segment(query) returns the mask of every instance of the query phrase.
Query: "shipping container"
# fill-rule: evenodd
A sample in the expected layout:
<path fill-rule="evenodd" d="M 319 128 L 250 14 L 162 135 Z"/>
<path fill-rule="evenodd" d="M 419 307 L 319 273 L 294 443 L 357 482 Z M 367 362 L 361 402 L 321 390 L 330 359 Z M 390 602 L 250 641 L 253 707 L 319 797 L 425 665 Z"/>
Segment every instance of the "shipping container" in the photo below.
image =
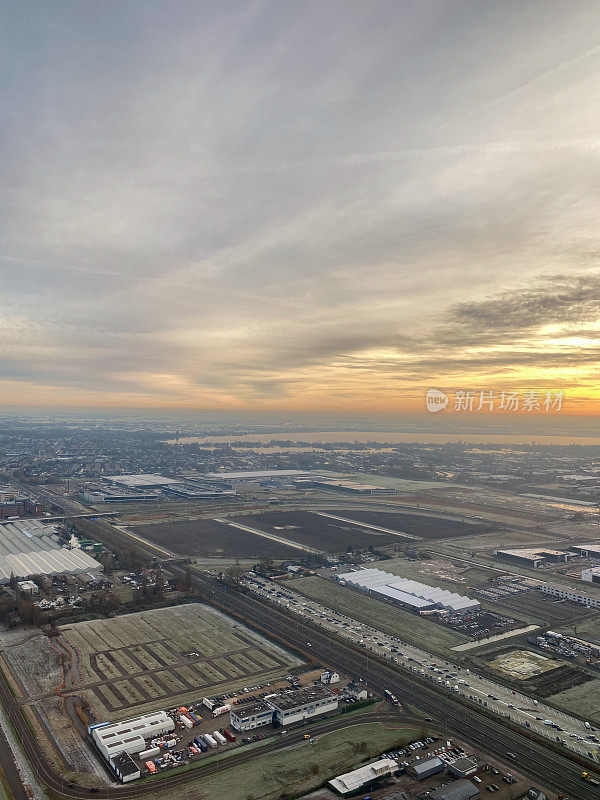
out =
<path fill-rule="evenodd" d="M 216 740 L 209 734 L 204 734 L 203 737 L 204 740 L 209 746 L 214 748 L 218 746 Z"/>
<path fill-rule="evenodd" d="M 219 732 L 220 731 L 214 731 L 212 735 L 216 741 L 220 744 L 226 744 L 227 740 L 224 735 Z"/>
<path fill-rule="evenodd" d="M 197 738 L 195 741 L 199 748 L 200 748 L 201 752 L 207 752 L 208 748 L 207 744 L 206 743 L 203 739 Z"/>
<path fill-rule="evenodd" d="M 191 719 L 187 716 L 183 714 L 179 714 L 179 719 L 183 725 L 187 728 L 191 728 L 195 725 L 194 724 Z"/>

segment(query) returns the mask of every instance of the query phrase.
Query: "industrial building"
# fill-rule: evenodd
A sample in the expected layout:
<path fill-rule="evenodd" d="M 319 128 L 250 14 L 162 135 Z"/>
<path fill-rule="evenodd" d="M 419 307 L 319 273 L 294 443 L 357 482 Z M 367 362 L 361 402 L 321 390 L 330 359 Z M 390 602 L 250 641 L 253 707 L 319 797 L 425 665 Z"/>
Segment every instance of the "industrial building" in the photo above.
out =
<path fill-rule="evenodd" d="M 158 474 L 152 474 L 128 474 L 108 476 L 103 476 L 102 481 L 110 485 L 126 489 L 161 489 L 168 485 L 180 483 L 180 480 L 166 477 Z"/>
<path fill-rule="evenodd" d="M 101 503 L 114 504 L 132 503 L 156 501 L 160 495 L 155 492 L 147 492 L 131 491 L 127 492 L 111 490 L 109 487 L 100 489 L 91 489 L 85 488 L 80 492 L 80 496 L 83 501 L 92 505 Z"/>
<path fill-rule="evenodd" d="M 570 552 L 544 548 L 519 548 L 515 549 L 500 549 L 494 551 L 494 555 L 501 560 L 511 563 L 523 565 L 532 568 L 537 568 L 547 563 L 557 563 L 570 561 L 575 557 L 575 553 Z"/>
<path fill-rule="evenodd" d="M 465 780 L 457 780 L 450 784 L 431 791 L 428 796 L 432 800 L 477 800 L 481 797 L 479 789 L 471 781 Z"/>
<path fill-rule="evenodd" d="M 479 762 L 474 756 L 463 756 L 448 763 L 447 767 L 450 774 L 460 778 L 466 778 L 475 774 L 479 769 Z"/>
<path fill-rule="evenodd" d="M 233 707 L 230 712 L 230 722 L 232 727 L 238 731 L 243 732 L 248 731 L 266 725 L 271 724 L 273 720 L 274 709 L 264 701 L 259 701 L 254 703 Z"/>
<path fill-rule="evenodd" d="M 398 493 L 395 489 L 372 484 L 360 483 L 352 480 L 342 479 L 333 479 L 324 478 L 320 479 L 315 479 L 313 483 L 315 487 L 353 494 L 370 495 L 394 495 Z"/>
<path fill-rule="evenodd" d="M 36 518 L 28 520 L 17 520 L 0 524 L 0 584 L 8 584 L 12 575 L 17 578 L 28 578 L 34 575 L 82 574 L 91 570 L 103 572 L 103 566 L 98 562 L 80 549 L 69 549 L 61 547 L 57 533 L 57 525 L 45 524 Z"/>
<path fill-rule="evenodd" d="M 390 758 L 384 758 L 375 762 L 339 776 L 329 781 L 328 784 L 337 794 L 344 796 L 349 796 L 360 791 L 364 790 L 383 778 L 389 777 L 398 771 L 398 765 L 396 761 Z"/>
<path fill-rule="evenodd" d="M 141 771 L 139 767 L 127 752 L 123 752 L 111 758 L 111 764 L 115 773 L 122 783 L 124 783 L 141 778 Z"/>
<path fill-rule="evenodd" d="M 93 726 L 90 730 L 93 739 L 98 748 L 107 761 L 112 762 L 113 757 L 123 753 L 136 754 L 145 750 L 147 740 L 175 730 L 175 722 L 163 711 L 158 711 L 153 713 L 115 723 L 109 723 Z"/>
<path fill-rule="evenodd" d="M 445 764 L 443 760 L 436 756 L 432 758 L 414 763 L 410 767 L 410 771 L 414 778 L 419 781 L 427 778 L 444 770 Z"/>
<path fill-rule="evenodd" d="M 600 583 L 600 566 L 594 566 L 589 568 L 582 571 L 581 576 L 582 580 L 586 582 L 593 583 Z"/>
<path fill-rule="evenodd" d="M 561 598 L 584 605 L 589 607 L 596 608 L 600 607 L 600 595 L 596 595 L 577 589 L 554 583 L 547 582 L 540 584 L 539 588 L 546 594 Z"/>
<path fill-rule="evenodd" d="M 212 481 L 240 482 L 249 481 L 254 482 L 272 479 L 285 479 L 287 480 L 303 478 L 308 479 L 314 478 L 314 474 L 305 470 L 289 469 L 275 469 L 271 470 L 261 470 L 206 473 L 202 478 Z"/>
<path fill-rule="evenodd" d="M 273 720 L 282 725 L 288 725 L 326 713 L 333 711 L 338 708 L 338 696 L 324 686 L 318 685 L 287 693 L 279 693 L 267 697 L 266 701 L 274 710 Z"/>
<path fill-rule="evenodd" d="M 168 495 L 181 499 L 189 500 L 204 499 L 217 499 L 236 496 L 236 491 L 232 489 L 228 489 L 214 486 L 199 486 L 180 483 L 173 484 L 163 487 L 163 492 Z"/>
<path fill-rule="evenodd" d="M 600 560 L 600 544 L 594 543 L 586 543 L 578 545 L 573 545 L 569 548 L 573 551 L 578 555 L 584 558 L 592 558 Z"/>
<path fill-rule="evenodd" d="M 440 588 L 427 585 L 420 582 L 400 577 L 376 568 L 372 568 L 338 575 L 337 580 L 342 581 L 349 586 L 360 589 L 371 595 L 418 612 L 429 610 L 440 609 L 455 613 L 460 613 L 480 609 L 479 601 Z"/>

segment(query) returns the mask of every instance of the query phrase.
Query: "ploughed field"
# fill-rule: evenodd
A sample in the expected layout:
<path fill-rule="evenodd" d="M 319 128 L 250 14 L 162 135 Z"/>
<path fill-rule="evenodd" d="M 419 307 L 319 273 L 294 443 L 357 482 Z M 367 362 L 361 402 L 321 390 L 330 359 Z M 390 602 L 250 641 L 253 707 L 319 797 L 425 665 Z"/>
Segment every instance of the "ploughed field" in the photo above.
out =
<path fill-rule="evenodd" d="M 354 550 L 393 544 L 410 546 L 415 540 L 398 534 L 429 539 L 476 535 L 491 530 L 490 526 L 440 519 L 430 515 L 424 515 L 349 509 L 340 509 L 323 512 L 293 511 L 278 511 L 239 516 L 231 519 L 247 526 L 275 534 L 279 537 L 329 552 L 345 552 L 350 545 Z M 385 528 L 396 533 L 386 533 L 367 527 L 369 525 Z M 348 521 L 334 519 L 325 514 L 343 518 Z"/>
<path fill-rule="evenodd" d="M 431 514 L 362 510 L 347 510 L 331 511 L 331 513 L 346 518 L 403 532 L 426 539 L 438 539 L 479 535 L 496 530 L 495 526 L 484 523 L 457 520 L 441 519 Z"/>
<path fill-rule="evenodd" d="M 243 558 L 256 558 L 267 557 L 285 559 L 294 559 L 299 557 L 300 551 L 285 544 L 234 528 L 212 519 L 199 519 L 187 522 L 161 523 L 148 525 L 132 526 L 132 530 L 138 535 L 177 554 L 216 558 L 236 557 Z"/>

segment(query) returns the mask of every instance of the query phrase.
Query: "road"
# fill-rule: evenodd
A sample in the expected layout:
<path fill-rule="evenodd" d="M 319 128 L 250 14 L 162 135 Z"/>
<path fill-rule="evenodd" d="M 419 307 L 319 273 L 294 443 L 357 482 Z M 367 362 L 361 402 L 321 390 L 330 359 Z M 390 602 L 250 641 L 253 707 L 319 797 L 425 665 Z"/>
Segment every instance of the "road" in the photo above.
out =
<path fill-rule="evenodd" d="M 595 761 L 599 742 L 590 724 L 527 696 L 466 668 L 359 621 L 297 593 L 288 584 L 280 587 L 265 580 L 253 580 L 242 583 L 260 597 L 281 606 L 293 614 L 308 618 L 322 628 L 339 635 L 409 670 L 415 671 L 441 688 L 450 690 L 550 740 L 553 744 L 558 742 L 581 757 Z"/>
<path fill-rule="evenodd" d="M 248 619 L 268 632 L 306 651 L 309 642 L 311 653 L 325 664 L 356 678 L 362 677 L 371 689 L 380 692 L 390 689 L 404 705 L 409 705 L 434 718 L 442 721 L 446 728 L 465 741 L 506 763 L 508 751 L 517 756 L 513 766 L 544 787 L 566 795 L 572 800 L 589 800 L 592 787 L 580 779 L 582 768 L 568 757 L 552 751 L 520 732 L 512 729 L 452 696 L 440 692 L 411 674 L 384 663 L 367 652 L 361 653 L 342 640 L 320 630 L 310 623 L 296 619 L 249 596 L 222 586 L 209 579 L 199 577 L 195 579 L 199 588 L 210 594 L 211 599 L 223 607 Z"/>

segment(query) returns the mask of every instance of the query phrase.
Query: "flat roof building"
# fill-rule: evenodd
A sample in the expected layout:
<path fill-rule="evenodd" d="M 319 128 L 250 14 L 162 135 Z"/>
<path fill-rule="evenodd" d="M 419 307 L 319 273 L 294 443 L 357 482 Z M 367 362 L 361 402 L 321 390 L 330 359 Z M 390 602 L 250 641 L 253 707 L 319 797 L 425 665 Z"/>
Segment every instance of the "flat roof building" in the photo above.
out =
<path fill-rule="evenodd" d="M 274 713 L 274 709 L 264 701 L 257 701 L 259 702 L 232 707 L 230 714 L 230 721 L 232 727 L 241 732 L 251 730 L 272 723 Z"/>
<path fill-rule="evenodd" d="M 582 571 L 581 575 L 581 579 L 586 582 L 591 583 L 600 583 L 600 566 L 594 566 L 589 568 Z"/>
<path fill-rule="evenodd" d="M 458 780 L 446 786 L 443 786 L 430 792 L 428 797 L 432 800 L 479 800 L 481 795 L 479 789 L 471 782 L 467 780 Z"/>
<path fill-rule="evenodd" d="M 573 545 L 569 548 L 576 553 L 576 554 L 585 558 L 596 558 L 600 561 L 600 544 L 596 543 L 586 543 L 578 545 Z"/>
<path fill-rule="evenodd" d="M 537 548 L 526 548 L 504 549 L 494 550 L 494 556 L 509 563 L 521 564 L 533 568 L 537 568 L 547 563 L 553 563 L 566 562 L 572 560 L 576 555 L 571 552 L 539 547 Z"/>
<path fill-rule="evenodd" d="M 168 485 L 180 483 L 180 479 L 169 478 L 158 474 L 145 474 L 127 474 L 108 476 L 103 476 L 102 481 L 111 485 L 118 486 L 130 489 L 152 489 L 161 488 Z"/>
<path fill-rule="evenodd" d="M 383 778 L 388 777 L 398 770 L 398 765 L 395 760 L 388 758 L 384 758 L 370 764 L 339 776 L 329 781 L 328 784 L 335 792 L 343 796 L 349 796 L 365 789 Z"/>
<path fill-rule="evenodd" d="M 127 752 L 123 752 L 111 758 L 110 762 L 116 774 L 123 784 L 124 783 L 141 778 L 141 772 L 139 767 Z"/>
<path fill-rule="evenodd" d="M 321 488 L 344 492 L 352 494 L 373 495 L 393 495 L 398 494 L 396 490 L 392 488 L 371 484 L 361 483 L 347 479 L 333 479 L 323 478 L 314 480 L 314 486 Z"/>
<path fill-rule="evenodd" d="M 279 693 L 266 698 L 267 703 L 274 709 L 274 720 L 282 725 L 292 724 L 337 709 L 338 705 L 338 696 L 323 685 L 317 685 L 287 693 Z"/>
<path fill-rule="evenodd" d="M 539 585 L 540 590 L 546 594 L 572 601 L 591 608 L 600 608 L 600 594 L 597 595 L 590 592 L 572 588 L 564 585 L 547 582 Z"/>

